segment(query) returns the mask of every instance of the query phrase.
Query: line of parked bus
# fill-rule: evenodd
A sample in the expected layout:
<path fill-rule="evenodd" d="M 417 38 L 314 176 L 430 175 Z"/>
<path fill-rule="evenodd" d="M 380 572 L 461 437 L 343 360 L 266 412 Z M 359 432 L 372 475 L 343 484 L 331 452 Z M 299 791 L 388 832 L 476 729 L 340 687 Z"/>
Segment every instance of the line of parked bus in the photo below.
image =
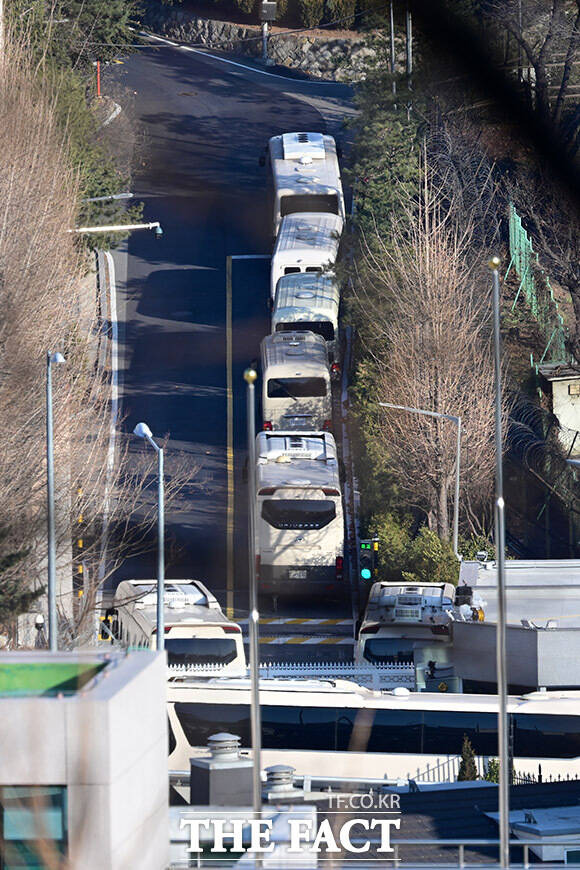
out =
<path fill-rule="evenodd" d="M 338 370 L 339 344 L 338 321 L 340 294 L 332 266 L 336 260 L 345 214 L 336 145 L 332 137 L 314 133 L 289 133 L 271 138 L 267 150 L 274 191 L 273 231 L 276 239 L 271 268 L 272 332 L 262 343 L 264 429 L 257 437 L 257 519 L 256 550 L 259 562 L 261 591 L 277 595 L 313 586 L 337 593 L 337 580 L 342 580 L 344 535 L 339 468 L 336 445 L 332 433 L 332 405 L 331 378 Z M 240 627 L 226 618 L 212 593 L 199 580 L 166 580 L 164 592 L 165 614 L 165 645 L 170 665 L 212 664 L 222 666 L 224 674 L 237 671 L 246 664 Z M 155 580 L 129 580 L 121 583 L 103 619 L 101 638 L 115 640 L 125 646 L 156 648 L 156 609 L 157 585 Z"/>
<path fill-rule="evenodd" d="M 268 163 L 272 188 L 274 244 L 270 283 L 271 333 L 261 342 L 263 430 L 257 436 L 256 463 L 256 553 L 260 592 L 274 596 L 317 592 L 342 596 L 344 528 L 338 455 L 332 431 L 332 381 L 339 373 L 339 316 L 340 292 L 334 269 L 345 218 L 345 210 L 336 143 L 331 136 L 308 132 L 293 132 L 271 137 L 260 164 Z"/>

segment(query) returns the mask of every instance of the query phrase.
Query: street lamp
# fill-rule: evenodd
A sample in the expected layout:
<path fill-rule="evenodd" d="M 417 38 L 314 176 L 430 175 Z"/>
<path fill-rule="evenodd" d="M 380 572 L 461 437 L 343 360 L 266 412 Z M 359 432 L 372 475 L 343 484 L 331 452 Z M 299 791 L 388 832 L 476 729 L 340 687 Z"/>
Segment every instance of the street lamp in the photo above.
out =
<path fill-rule="evenodd" d="M 133 431 L 135 435 L 148 441 L 155 450 L 158 458 L 158 557 L 157 580 L 157 605 L 156 609 L 157 635 L 157 650 L 165 650 L 164 638 L 165 634 L 164 617 L 164 593 L 165 575 L 164 552 L 164 474 L 163 449 L 154 441 L 151 431 L 146 423 L 140 422 L 135 427 Z"/>
<path fill-rule="evenodd" d="M 89 234 L 109 232 L 125 232 L 143 229 L 154 229 L 156 239 L 160 239 L 163 233 L 160 223 L 158 221 L 149 223 L 133 224 L 127 224 L 79 227 L 71 229 L 67 231 L 82 234 Z"/>
<path fill-rule="evenodd" d="M 500 321 L 499 257 L 493 257 L 489 263 L 493 280 L 492 306 L 493 320 L 495 375 L 495 436 L 496 470 L 495 515 L 495 534 L 497 569 L 498 601 L 497 635 L 496 640 L 496 660 L 498 708 L 499 799 L 500 866 L 507 869 L 510 865 L 509 832 L 509 785 L 510 777 L 508 747 L 507 688 L 506 657 L 506 598 L 505 575 L 505 504 L 503 496 L 503 479 L 502 456 L 503 451 L 502 430 L 501 340 Z"/>
<path fill-rule="evenodd" d="M 253 804 L 254 818 L 259 819 L 261 815 L 262 796 L 261 791 L 261 721 L 259 701 L 259 618 L 255 552 L 255 516 L 254 512 L 255 484 L 255 385 L 257 371 L 251 366 L 244 371 L 244 376 L 247 386 L 247 429 L 248 451 L 248 540 L 249 562 L 249 620 L 251 700 L 251 729 L 253 756 Z"/>
<path fill-rule="evenodd" d="M 49 648 L 51 652 L 56 652 L 58 648 L 58 634 L 56 596 L 56 554 L 55 531 L 54 484 L 54 452 L 53 429 L 52 374 L 52 364 L 65 364 L 65 357 L 59 352 L 47 351 L 46 404 L 47 408 L 46 429 L 47 481 L 47 508 L 48 556 L 47 560 L 48 574 L 48 612 Z"/>
<path fill-rule="evenodd" d="M 457 428 L 456 447 L 456 473 L 454 505 L 453 526 L 453 550 L 458 560 L 461 561 L 461 556 L 458 551 L 459 502 L 460 482 L 461 435 L 461 417 L 447 414 L 388 403 L 383 402 L 379 402 L 379 406 L 415 413 L 421 415 L 448 420 L 456 424 Z"/>

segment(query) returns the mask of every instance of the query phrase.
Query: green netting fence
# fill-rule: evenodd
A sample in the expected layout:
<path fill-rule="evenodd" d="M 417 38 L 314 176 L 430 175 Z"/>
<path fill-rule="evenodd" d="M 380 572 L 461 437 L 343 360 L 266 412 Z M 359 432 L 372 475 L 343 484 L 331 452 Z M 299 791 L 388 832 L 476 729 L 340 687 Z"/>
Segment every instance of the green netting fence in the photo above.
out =
<path fill-rule="evenodd" d="M 512 307 L 513 312 L 523 292 L 530 311 L 547 343 L 541 357 L 536 363 L 531 354 L 531 363 L 537 370 L 537 366 L 545 362 L 566 362 L 570 360 L 570 356 L 566 349 L 566 329 L 548 277 L 539 264 L 538 256 L 533 249 L 532 241 L 523 225 L 514 205 L 510 202 L 509 211 L 509 229 L 510 261 L 505 279 L 513 266 L 520 282 Z"/>

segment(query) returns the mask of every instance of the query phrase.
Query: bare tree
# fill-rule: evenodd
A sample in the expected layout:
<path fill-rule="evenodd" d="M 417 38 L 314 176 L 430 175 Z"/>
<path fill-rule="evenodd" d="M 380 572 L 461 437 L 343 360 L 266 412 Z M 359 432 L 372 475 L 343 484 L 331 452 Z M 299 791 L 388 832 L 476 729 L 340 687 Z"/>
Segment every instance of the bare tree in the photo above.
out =
<path fill-rule="evenodd" d="M 123 557 L 150 545 L 148 532 L 155 517 L 155 503 L 146 497 L 153 457 L 143 454 L 142 466 L 128 461 L 128 445 L 121 439 L 112 465 L 108 461 L 110 424 L 110 375 L 97 364 L 100 326 L 96 318 L 95 276 L 88 274 L 87 256 L 69 229 L 74 226 L 79 182 L 70 166 L 67 148 L 50 99 L 42 91 L 38 75 L 28 67 L 25 45 L 8 42 L 0 71 L 0 147 L 4 158 L 0 178 L 0 416 L 3 424 L 0 440 L 0 561 L 4 590 L 20 583 L 25 590 L 45 587 L 46 565 L 46 516 L 45 403 L 46 351 L 61 350 L 67 362 L 53 373 L 55 483 L 57 523 L 57 568 L 62 579 L 59 609 L 67 619 L 71 644 L 92 620 L 98 582 L 103 579 L 101 548 L 107 527 L 115 531 L 108 550 L 107 572 L 115 568 Z M 174 458 L 168 469 L 168 501 L 183 487 L 195 469 Z M 84 596 L 80 599 L 72 578 L 77 577 Z"/>
<path fill-rule="evenodd" d="M 521 79 L 525 82 L 529 100 L 543 121 L 558 128 L 572 155 L 576 154 L 580 145 L 578 101 L 570 91 L 579 84 L 575 66 L 578 61 L 577 53 L 580 42 L 580 6 L 573 0 L 491 0 L 487 5 L 489 19 L 494 25 L 505 29 L 517 47 Z M 531 75 L 524 73 L 524 69 L 532 71 Z M 572 100 L 567 107 L 567 99 Z"/>
<path fill-rule="evenodd" d="M 490 277 L 481 256 L 475 259 L 472 250 L 474 227 L 468 220 L 460 227 L 450 219 L 453 209 L 443 208 L 443 189 L 434 187 L 426 175 L 418 212 L 413 203 L 408 203 L 406 217 L 393 220 L 391 238 L 365 238 L 355 299 L 364 325 L 364 339 L 375 360 L 374 401 L 382 401 L 462 417 L 463 429 L 461 464 L 461 520 L 473 531 L 481 531 L 488 506 L 493 476 L 493 364 L 489 345 L 490 313 Z M 399 411 L 380 409 L 372 437 L 389 459 L 402 493 L 409 506 L 423 510 L 430 525 L 442 538 L 449 538 L 450 499 L 455 479 L 456 429 L 452 422 Z"/>

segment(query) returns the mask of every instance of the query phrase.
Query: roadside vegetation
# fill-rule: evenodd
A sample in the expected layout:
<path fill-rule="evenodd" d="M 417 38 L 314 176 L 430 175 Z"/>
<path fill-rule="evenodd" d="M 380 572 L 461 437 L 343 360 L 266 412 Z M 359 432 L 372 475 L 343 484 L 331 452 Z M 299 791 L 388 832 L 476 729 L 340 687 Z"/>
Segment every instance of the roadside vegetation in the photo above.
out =
<path fill-rule="evenodd" d="M 577 51 L 579 15 L 576 4 L 562 0 L 548 4 L 523 0 L 520 30 L 517 1 L 448 2 L 414 6 L 415 70 L 410 84 L 398 58 L 395 78 L 390 71 L 388 22 L 369 39 L 376 52 L 355 95 L 360 113 L 354 124 L 353 184 L 356 207 L 353 223 L 354 263 L 349 272 L 349 315 L 356 328 L 356 374 L 352 392 L 355 401 L 363 532 L 379 536 L 381 575 L 388 579 L 457 580 L 457 565 L 450 544 L 455 472 L 456 427 L 453 422 L 379 407 L 381 401 L 462 417 L 459 551 L 468 558 L 480 549 L 491 551 L 493 471 L 493 383 L 489 257 L 499 252 L 505 272 L 509 263 L 507 221 L 509 202 L 515 203 L 544 266 L 570 299 L 567 350 L 576 353 L 580 316 L 578 203 L 568 182 L 576 177 L 579 136 Z M 533 343 L 521 359 L 517 344 L 506 343 L 504 433 L 507 437 L 520 392 L 537 403 L 536 383 L 529 366 L 530 349 L 539 360 L 548 340 L 537 330 L 527 330 Z M 533 323 L 533 316 L 522 302 L 519 318 Z"/>
<path fill-rule="evenodd" d="M 53 366 L 54 450 L 56 513 L 57 583 L 62 592 L 57 602 L 61 626 L 61 643 L 68 646 L 94 637 L 94 605 L 98 585 L 123 557 L 149 547 L 148 531 L 155 518 L 155 499 L 146 490 L 155 483 L 154 456 L 143 450 L 128 463 L 129 439 L 118 432 L 113 462 L 110 453 L 111 397 L 109 349 L 103 335 L 103 313 L 99 310 L 93 259 L 85 240 L 71 232 L 81 219 L 128 219 L 128 212 L 85 210 L 84 197 L 116 192 L 126 183 L 97 139 L 97 122 L 91 108 L 89 44 L 119 38 L 112 22 L 104 30 L 94 2 L 26 6 L 8 3 L 8 19 L 18 24 L 7 30 L 4 53 L 0 61 L 0 140 L 3 158 L 0 176 L 0 413 L 3 423 L 0 451 L 0 626 L 2 645 L 34 642 L 30 632 L 18 631 L 17 616 L 41 606 L 37 600 L 46 590 L 47 546 L 46 467 L 46 351 L 61 351 L 67 363 Z M 170 500 L 190 476 L 178 460 L 168 471 Z M 109 3 L 108 11 L 124 18 L 129 3 Z M 104 544 L 107 548 L 107 563 L 101 562 Z"/>
<path fill-rule="evenodd" d="M 100 61 L 103 71 L 106 63 L 113 61 L 136 40 L 130 26 L 139 6 L 136 0 L 108 0 L 104 4 L 98 0 L 38 0 L 33 4 L 20 0 L 9 0 L 5 5 L 6 24 L 9 38 L 25 48 L 31 76 L 31 86 L 42 90 L 51 103 L 57 124 L 67 142 L 68 161 L 78 177 L 75 218 L 76 225 L 96 225 L 130 223 L 140 219 L 141 208 L 138 204 L 127 209 L 120 201 L 88 203 L 88 199 L 120 193 L 129 189 L 129 180 L 124 170 L 118 167 L 114 150 L 101 129 L 103 113 L 96 96 L 96 62 Z M 83 238 L 88 249 L 98 245 L 105 248 L 124 237 L 120 233 L 108 238 L 101 235 Z"/>

